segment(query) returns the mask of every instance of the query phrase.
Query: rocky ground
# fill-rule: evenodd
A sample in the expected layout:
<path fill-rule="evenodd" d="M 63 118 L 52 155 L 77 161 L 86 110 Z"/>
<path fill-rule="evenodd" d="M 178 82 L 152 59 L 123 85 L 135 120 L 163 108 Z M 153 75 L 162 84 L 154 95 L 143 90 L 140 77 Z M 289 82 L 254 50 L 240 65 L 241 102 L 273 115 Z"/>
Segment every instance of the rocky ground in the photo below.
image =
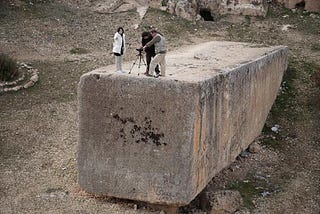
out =
<path fill-rule="evenodd" d="M 153 26 L 159 28 L 167 37 L 170 51 L 185 45 L 211 40 L 225 40 L 251 42 L 269 45 L 286 45 L 290 48 L 289 65 L 278 98 L 271 111 L 262 134 L 257 140 L 256 148 L 252 151 L 242 153 L 232 165 L 217 175 L 206 188 L 202 194 L 189 205 L 179 209 L 179 213 L 205 213 L 217 204 L 217 192 L 222 191 L 222 195 L 229 195 L 224 191 L 229 190 L 240 192 L 243 201 L 236 213 L 320 213 L 320 207 L 320 95 L 320 14 L 289 10 L 271 6 L 269 14 L 266 18 L 235 17 L 225 16 L 215 22 L 203 22 L 193 23 L 185 21 L 160 10 L 149 9 L 142 20 L 140 14 L 134 9 L 113 14 L 96 12 L 90 6 L 90 1 L 47 1 L 43 0 L 23 1 L 0 1 L 0 51 L 39 70 L 39 81 L 32 87 L 15 92 L 1 93 L 0 99 L 0 213 L 152 213 L 163 213 L 164 208 L 156 207 L 143 203 L 89 195 L 82 191 L 77 184 L 76 152 L 77 140 L 77 84 L 81 75 L 93 69 L 113 63 L 113 57 L 111 53 L 112 38 L 117 26 L 124 26 L 128 41 L 128 49 L 127 60 L 133 60 L 136 56 L 135 48 L 139 46 L 140 32 Z"/>

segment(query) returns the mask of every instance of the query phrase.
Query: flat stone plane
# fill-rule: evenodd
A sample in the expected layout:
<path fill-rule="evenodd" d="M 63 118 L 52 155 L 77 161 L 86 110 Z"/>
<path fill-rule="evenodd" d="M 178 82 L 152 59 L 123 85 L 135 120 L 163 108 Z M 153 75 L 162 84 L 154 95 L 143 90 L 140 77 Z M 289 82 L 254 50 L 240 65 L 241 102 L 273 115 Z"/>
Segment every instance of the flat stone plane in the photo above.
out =
<path fill-rule="evenodd" d="M 113 65 L 84 74 L 81 78 L 78 88 L 79 111 L 78 180 L 81 187 L 88 192 L 115 197 L 177 206 L 189 204 L 219 171 L 228 166 L 259 135 L 278 92 L 287 63 L 288 48 L 283 46 L 267 47 L 251 44 L 218 41 L 185 47 L 167 54 L 167 77 L 154 78 L 138 75 L 139 69 L 135 65 L 131 74 L 117 74 Z M 130 69 L 132 62 L 125 64 L 125 68 Z"/>

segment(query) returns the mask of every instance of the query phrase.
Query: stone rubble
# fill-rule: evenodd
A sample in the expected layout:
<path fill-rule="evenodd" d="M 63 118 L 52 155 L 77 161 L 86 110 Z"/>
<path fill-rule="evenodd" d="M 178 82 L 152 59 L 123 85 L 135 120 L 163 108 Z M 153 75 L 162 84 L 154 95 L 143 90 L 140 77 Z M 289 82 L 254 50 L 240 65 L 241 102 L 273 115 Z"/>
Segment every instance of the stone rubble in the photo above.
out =
<path fill-rule="evenodd" d="M 35 83 L 39 81 L 38 69 L 32 68 L 32 66 L 28 65 L 25 63 L 20 63 L 20 68 L 28 69 L 27 70 L 27 72 L 30 73 L 30 77 L 29 81 L 23 82 L 24 79 L 25 81 L 25 76 L 27 76 L 23 73 L 21 77 L 20 77 L 16 80 L 8 82 L 0 82 L 0 93 L 4 92 L 17 91 L 24 88 L 25 89 L 26 89 L 35 85 Z"/>

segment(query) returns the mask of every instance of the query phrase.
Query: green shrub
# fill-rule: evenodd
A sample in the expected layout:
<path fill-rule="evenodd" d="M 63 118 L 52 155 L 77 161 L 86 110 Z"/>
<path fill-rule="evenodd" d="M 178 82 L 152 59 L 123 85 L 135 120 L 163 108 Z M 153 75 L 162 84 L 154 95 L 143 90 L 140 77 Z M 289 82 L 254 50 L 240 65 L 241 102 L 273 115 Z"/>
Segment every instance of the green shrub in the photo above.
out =
<path fill-rule="evenodd" d="M 168 0 L 162 0 L 161 2 L 161 6 L 168 6 Z"/>
<path fill-rule="evenodd" d="M 314 43 L 316 44 L 312 44 L 311 49 L 311 50 L 316 51 L 320 51 L 320 44 L 318 43 Z"/>
<path fill-rule="evenodd" d="M 0 53 L 0 81 L 10 81 L 15 79 L 18 75 L 18 69 L 17 62 L 13 59 L 7 55 L 3 53 Z"/>
<path fill-rule="evenodd" d="M 72 54 L 86 54 L 90 52 L 86 49 L 84 48 L 72 48 L 69 52 Z"/>

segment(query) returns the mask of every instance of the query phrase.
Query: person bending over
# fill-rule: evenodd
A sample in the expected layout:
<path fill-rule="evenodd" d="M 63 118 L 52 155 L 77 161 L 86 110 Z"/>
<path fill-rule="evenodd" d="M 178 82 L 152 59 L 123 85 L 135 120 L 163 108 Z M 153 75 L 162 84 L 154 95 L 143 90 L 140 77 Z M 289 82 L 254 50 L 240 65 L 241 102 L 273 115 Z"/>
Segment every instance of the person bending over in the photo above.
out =
<path fill-rule="evenodd" d="M 150 69 L 149 69 L 151 76 L 154 73 L 156 65 L 159 64 L 161 69 L 160 70 L 161 76 L 165 77 L 166 67 L 166 63 L 165 58 L 167 50 L 166 47 L 166 41 L 164 36 L 156 30 L 151 30 L 152 40 L 146 44 L 143 48 L 143 50 L 145 50 L 153 45 L 155 46 L 155 57 L 151 60 L 150 65 Z M 159 74 L 154 74 L 155 79 L 156 78 L 159 77 Z"/>
<path fill-rule="evenodd" d="M 147 76 L 152 76 L 149 73 L 150 63 L 152 58 L 156 55 L 155 53 L 155 49 L 154 45 L 149 46 L 151 47 L 145 48 L 146 58 L 146 72 L 144 74 Z M 151 41 L 153 37 L 152 36 L 150 32 L 143 32 L 141 36 L 142 36 L 142 39 L 141 42 L 143 48 L 147 43 Z M 159 71 L 159 66 L 157 65 L 156 64 L 155 71 L 157 74 L 161 71 Z"/>

